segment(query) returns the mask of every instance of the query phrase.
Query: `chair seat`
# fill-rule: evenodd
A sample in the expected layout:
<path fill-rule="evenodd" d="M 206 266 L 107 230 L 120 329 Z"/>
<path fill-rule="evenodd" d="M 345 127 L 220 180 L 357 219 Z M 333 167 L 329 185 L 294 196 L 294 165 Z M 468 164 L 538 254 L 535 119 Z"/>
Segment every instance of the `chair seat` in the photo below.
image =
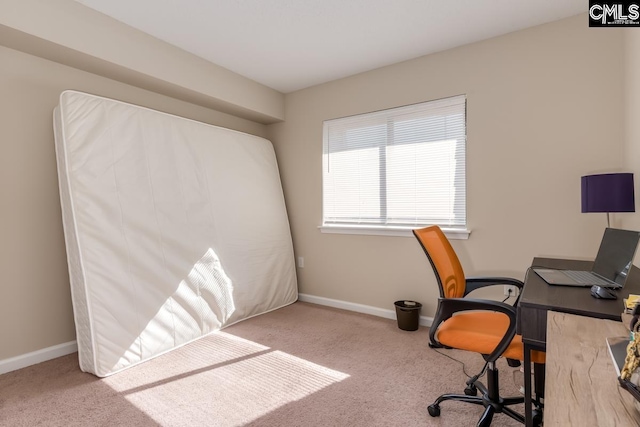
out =
<path fill-rule="evenodd" d="M 491 312 L 468 312 L 455 315 L 440 324 L 437 333 L 437 341 L 448 347 L 485 354 L 490 354 L 496 347 L 508 328 L 510 319 L 503 313 Z M 511 359 L 524 360 L 524 348 L 521 335 L 516 335 L 502 356 Z M 537 363 L 545 363 L 545 352 L 532 351 L 531 361 Z"/>

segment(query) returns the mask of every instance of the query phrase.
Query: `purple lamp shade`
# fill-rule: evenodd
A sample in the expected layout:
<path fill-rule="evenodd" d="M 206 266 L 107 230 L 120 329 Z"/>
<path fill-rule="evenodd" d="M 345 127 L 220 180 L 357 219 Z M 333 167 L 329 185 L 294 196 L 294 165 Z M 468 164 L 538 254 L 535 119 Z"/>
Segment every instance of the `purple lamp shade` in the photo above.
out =
<path fill-rule="evenodd" d="M 635 212 L 634 186 L 633 173 L 612 173 L 610 174 L 603 174 L 583 176 L 581 179 L 582 193 L 582 213 L 597 212 L 603 213 L 616 212 Z"/>

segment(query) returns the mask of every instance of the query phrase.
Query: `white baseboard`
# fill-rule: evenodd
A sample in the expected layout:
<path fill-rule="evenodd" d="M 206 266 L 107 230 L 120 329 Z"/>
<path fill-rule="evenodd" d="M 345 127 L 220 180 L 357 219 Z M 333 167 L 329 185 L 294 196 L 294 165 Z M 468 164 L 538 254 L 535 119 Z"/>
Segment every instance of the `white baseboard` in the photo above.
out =
<path fill-rule="evenodd" d="M 300 293 L 298 296 L 299 301 L 332 307 L 376 316 L 384 318 L 396 320 L 396 314 L 395 310 L 391 310 L 365 305 L 344 301 L 304 294 Z M 433 318 L 424 316 L 420 316 L 419 324 L 425 326 L 431 326 L 433 322 Z"/>
<path fill-rule="evenodd" d="M 6 373 L 53 359 L 73 353 L 77 351 L 77 345 L 76 341 L 72 341 L 21 355 L 3 360 L 0 360 L 0 375 Z"/>

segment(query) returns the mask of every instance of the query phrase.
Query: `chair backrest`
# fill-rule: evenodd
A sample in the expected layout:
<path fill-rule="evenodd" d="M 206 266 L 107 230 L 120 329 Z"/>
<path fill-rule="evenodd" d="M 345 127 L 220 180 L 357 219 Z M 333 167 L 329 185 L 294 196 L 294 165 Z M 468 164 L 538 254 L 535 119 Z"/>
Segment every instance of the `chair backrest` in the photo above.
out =
<path fill-rule="evenodd" d="M 414 234 L 420 243 L 428 258 L 434 270 L 440 289 L 440 296 L 446 298 L 462 298 L 465 293 L 465 275 L 459 260 L 455 252 L 450 243 L 442 231 L 438 226 L 431 226 L 425 228 L 413 230 Z"/>

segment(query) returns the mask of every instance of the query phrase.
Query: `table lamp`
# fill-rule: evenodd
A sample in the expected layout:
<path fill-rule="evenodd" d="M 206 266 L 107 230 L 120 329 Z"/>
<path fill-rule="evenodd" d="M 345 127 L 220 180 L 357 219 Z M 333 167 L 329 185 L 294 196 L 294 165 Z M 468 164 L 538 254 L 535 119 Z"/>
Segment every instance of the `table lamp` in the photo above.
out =
<path fill-rule="evenodd" d="M 589 213 L 594 212 L 603 213 L 607 213 L 607 226 L 610 227 L 610 221 L 609 214 L 612 212 L 635 212 L 634 186 L 633 173 L 610 173 L 608 174 L 589 175 L 581 177 L 582 195 L 582 213 Z"/>

